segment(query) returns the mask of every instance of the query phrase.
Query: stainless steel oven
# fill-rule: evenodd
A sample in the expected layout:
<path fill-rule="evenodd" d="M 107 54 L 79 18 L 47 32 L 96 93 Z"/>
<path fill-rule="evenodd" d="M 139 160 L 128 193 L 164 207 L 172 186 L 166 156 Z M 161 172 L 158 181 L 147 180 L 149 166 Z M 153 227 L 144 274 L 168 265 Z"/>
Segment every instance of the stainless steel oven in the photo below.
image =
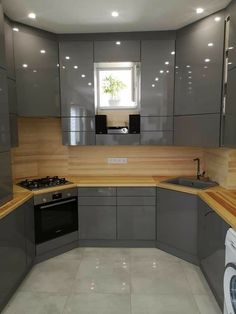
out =
<path fill-rule="evenodd" d="M 47 241 L 78 230 L 78 216 L 77 195 L 77 191 L 76 187 L 71 189 L 67 189 L 56 192 L 43 194 L 34 196 L 34 200 L 35 224 L 35 233 L 36 245 Z"/>

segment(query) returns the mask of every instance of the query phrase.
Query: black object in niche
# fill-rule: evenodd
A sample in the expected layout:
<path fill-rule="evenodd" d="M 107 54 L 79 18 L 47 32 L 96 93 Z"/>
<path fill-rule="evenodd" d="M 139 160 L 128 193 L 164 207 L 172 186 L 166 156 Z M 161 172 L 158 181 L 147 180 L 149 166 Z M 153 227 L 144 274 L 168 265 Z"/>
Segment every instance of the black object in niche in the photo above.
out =
<path fill-rule="evenodd" d="M 138 114 L 132 114 L 134 115 L 129 115 L 129 133 L 132 134 L 140 134 L 140 115 Z"/>
<path fill-rule="evenodd" d="M 96 134 L 107 134 L 107 116 L 105 115 L 96 115 L 95 118 L 95 122 Z"/>

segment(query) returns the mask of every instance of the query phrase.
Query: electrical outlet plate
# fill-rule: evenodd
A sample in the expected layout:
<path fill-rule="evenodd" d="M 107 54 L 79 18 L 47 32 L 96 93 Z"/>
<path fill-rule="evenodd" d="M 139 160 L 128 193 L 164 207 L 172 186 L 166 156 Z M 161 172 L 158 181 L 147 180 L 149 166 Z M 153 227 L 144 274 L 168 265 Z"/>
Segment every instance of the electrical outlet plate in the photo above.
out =
<path fill-rule="evenodd" d="M 121 157 L 117 158 L 111 157 L 113 158 L 107 158 L 107 163 L 110 164 L 127 164 L 128 162 L 128 158 Z"/>

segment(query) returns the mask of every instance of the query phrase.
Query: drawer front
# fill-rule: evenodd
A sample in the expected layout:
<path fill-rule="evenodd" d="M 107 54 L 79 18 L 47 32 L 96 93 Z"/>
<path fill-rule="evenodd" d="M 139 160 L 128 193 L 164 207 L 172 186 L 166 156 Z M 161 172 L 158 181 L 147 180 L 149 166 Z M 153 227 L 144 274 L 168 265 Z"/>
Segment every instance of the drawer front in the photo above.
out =
<path fill-rule="evenodd" d="M 117 205 L 125 205 L 134 206 L 138 205 L 155 206 L 156 204 L 156 198 L 154 197 L 147 197 L 143 196 L 143 197 L 132 196 L 129 196 L 125 197 L 117 197 Z"/>
<path fill-rule="evenodd" d="M 109 196 L 116 196 L 116 188 L 114 187 L 79 187 L 78 190 L 78 195 L 79 197 L 88 196 L 100 197 Z"/>
<path fill-rule="evenodd" d="M 88 205 L 97 206 L 108 206 L 112 205 L 115 206 L 116 204 L 116 197 L 111 197 L 107 196 L 109 197 L 79 197 L 78 200 L 78 205 L 81 206 L 90 206 Z"/>
<path fill-rule="evenodd" d="M 117 190 L 117 196 L 156 196 L 156 188 L 154 187 L 118 187 Z"/>

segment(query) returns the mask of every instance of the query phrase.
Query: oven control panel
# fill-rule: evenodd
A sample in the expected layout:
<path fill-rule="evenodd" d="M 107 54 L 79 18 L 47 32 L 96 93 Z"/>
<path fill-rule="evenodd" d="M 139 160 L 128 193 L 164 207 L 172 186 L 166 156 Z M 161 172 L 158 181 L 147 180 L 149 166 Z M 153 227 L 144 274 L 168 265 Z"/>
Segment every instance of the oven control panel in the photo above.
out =
<path fill-rule="evenodd" d="M 34 195 L 34 205 L 38 205 L 59 200 L 68 198 L 73 197 L 77 197 L 77 188 L 69 188 L 71 189 L 67 189 L 59 190 L 55 192 L 44 193 L 39 195 Z"/>

